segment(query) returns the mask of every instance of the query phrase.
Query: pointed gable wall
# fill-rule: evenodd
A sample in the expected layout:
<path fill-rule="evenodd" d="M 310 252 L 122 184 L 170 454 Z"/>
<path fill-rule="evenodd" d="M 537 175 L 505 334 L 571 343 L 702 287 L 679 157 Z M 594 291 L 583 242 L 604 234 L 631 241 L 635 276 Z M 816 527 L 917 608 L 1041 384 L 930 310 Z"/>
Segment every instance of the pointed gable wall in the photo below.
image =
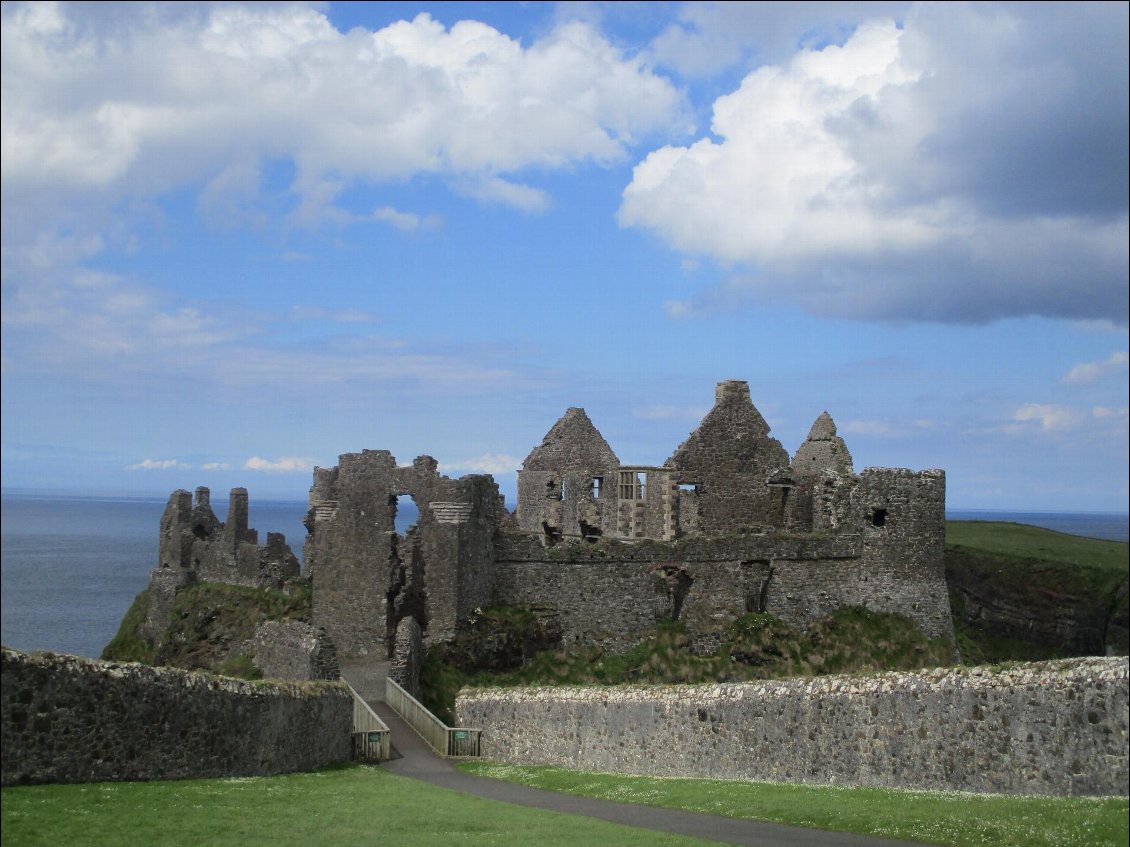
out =
<path fill-rule="evenodd" d="M 675 484 L 697 485 L 697 494 L 684 490 L 679 495 L 696 497 L 698 529 L 706 533 L 721 533 L 763 528 L 771 526 L 768 478 L 773 472 L 789 468 L 789 456 L 779 441 L 769 436 L 770 427 L 751 402 L 748 382 L 732 380 L 717 384 L 715 405 L 699 426 L 664 465 L 673 470 Z"/>
<path fill-rule="evenodd" d="M 795 476 L 818 476 L 827 471 L 849 476 L 854 473 L 852 458 L 843 439 L 838 436 L 835 423 L 826 410 L 815 421 L 806 440 L 799 448 L 793 461 L 793 471 Z"/>
<path fill-rule="evenodd" d="M 582 534 L 581 522 L 602 529 L 612 525 L 614 508 L 602 508 L 612 500 L 619 459 L 582 408 L 572 407 L 553 425 L 540 444 L 526 457 L 518 478 L 518 517 L 520 528 L 540 533 L 546 525 L 556 528 L 566 535 Z M 594 479 L 602 479 L 598 496 L 594 497 Z"/>

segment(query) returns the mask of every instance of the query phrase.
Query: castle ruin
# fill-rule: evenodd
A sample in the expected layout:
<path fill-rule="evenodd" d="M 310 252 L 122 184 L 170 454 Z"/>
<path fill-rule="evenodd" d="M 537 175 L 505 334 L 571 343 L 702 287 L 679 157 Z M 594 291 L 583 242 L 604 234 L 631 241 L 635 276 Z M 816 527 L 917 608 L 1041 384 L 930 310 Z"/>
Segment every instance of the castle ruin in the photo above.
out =
<path fill-rule="evenodd" d="M 490 475 L 447 478 L 428 455 L 401 467 L 387 450 L 344 454 L 335 468 L 315 468 L 306 518 L 305 563 L 313 588 L 313 623 L 328 632 L 342 657 L 390 656 L 400 622 L 412 617 L 432 643 L 449 641 L 480 608 L 535 604 L 557 615 L 565 643 L 625 650 L 650 634 L 662 620 L 682 621 L 693 650 L 715 650 L 729 623 L 749 612 L 768 612 L 796 626 L 806 626 L 838 608 L 851 605 L 906 616 L 930 637 L 954 638 L 943 565 L 945 482 L 944 471 L 869 468 L 855 474 L 850 453 L 827 412 L 819 416 L 791 459 L 753 404 L 746 381 L 720 382 L 713 409 L 661 467 L 623 464 L 581 408 L 570 408 L 526 458 L 518 472 L 518 509 L 511 515 Z M 256 547 L 238 513 L 225 524 L 209 520 L 198 490 L 196 508 L 189 508 L 186 492 L 175 492 L 162 522 L 161 563 L 167 583 L 183 582 L 189 570 L 204 578 L 266 585 L 291 568 L 277 546 Z M 402 536 L 394 529 L 398 499 L 407 495 L 419 509 L 418 523 Z"/>

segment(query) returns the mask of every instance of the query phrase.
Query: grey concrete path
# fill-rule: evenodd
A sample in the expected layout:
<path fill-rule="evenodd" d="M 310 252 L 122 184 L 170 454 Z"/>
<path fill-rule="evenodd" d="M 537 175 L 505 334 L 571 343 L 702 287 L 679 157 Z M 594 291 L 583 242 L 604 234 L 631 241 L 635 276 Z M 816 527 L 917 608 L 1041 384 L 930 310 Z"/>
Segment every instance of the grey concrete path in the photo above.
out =
<path fill-rule="evenodd" d="M 507 803 L 594 818 L 632 827 L 704 839 L 722 843 L 755 847 L 907 847 L 909 843 L 852 834 L 830 832 L 643 805 L 618 803 L 522 786 L 502 780 L 474 776 L 457 770 L 451 761 L 436 756 L 421 738 L 382 700 L 370 699 L 359 685 L 375 690 L 353 666 L 342 669 L 343 675 L 366 699 L 391 730 L 392 757 L 380 766 L 388 772 L 467 794 Z M 370 684 L 379 671 L 367 671 Z"/>

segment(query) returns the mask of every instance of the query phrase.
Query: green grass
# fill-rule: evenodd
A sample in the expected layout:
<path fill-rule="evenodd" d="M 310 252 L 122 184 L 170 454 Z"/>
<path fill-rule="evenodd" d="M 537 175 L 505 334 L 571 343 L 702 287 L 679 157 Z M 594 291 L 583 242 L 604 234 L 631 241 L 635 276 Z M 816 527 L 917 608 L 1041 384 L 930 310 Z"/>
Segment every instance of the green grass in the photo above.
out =
<path fill-rule="evenodd" d="M 128 843 L 150 847 L 271 847 L 306 844 L 322 847 L 372 847 L 377 844 L 404 847 L 448 847 L 453 844 L 507 847 L 544 847 L 600 844 L 645 847 L 649 845 L 705 845 L 709 842 L 629 828 L 601 821 L 510 805 L 458 793 L 393 775 L 373 767 L 355 766 L 306 774 L 259 778 L 14 787 L 2 790 L 2 842 L 5 847 L 54 847 L 71 844 L 86 847 L 119 847 Z"/>
<path fill-rule="evenodd" d="M 907 618 L 855 608 L 841 608 L 806 629 L 797 629 L 769 614 L 749 613 L 731 623 L 720 649 L 711 655 L 695 655 L 681 623 L 660 624 L 654 635 L 621 654 L 592 648 L 552 649 L 535 654 L 519 668 L 507 672 L 462 670 L 447 660 L 447 654 L 434 648 L 426 658 L 421 676 L 422 702 L 444 721 L 451 723 L 455 695 L 461 687 L 499 687 L 533 685 L 613 685 L 633 683 L 688 684 L 887 670 L 912 670 L 949 664 L 953 662 L 953 645 L 946 639 L 927 639 Z"/>
<path fill-rule="evenodd" d="M 1011 660 L 1034 661 L 1078 655 L 1080 651 L 1126 653 L 1127 604 L 1126 583 L 1130 549 L 1126 543 L 1084 538 L 1017 523 L 966 521 L 949 521 L 946 525 L 945 566 L 958 645 L 965 664 L 992 663 Z M 1091 632 L 1090 642 L 1081 644 L 1077 637 L 1068 643 L 1054 626 L 1005 624 L 966 611 L 966 594 L 998 608 L 1028 609 L 1037 620 L 1047 622 L 1061 609 L 1069 612 L 1069 619 L 1077 622 L 1077 633 Z"/>
<path fill-rule="evenodd" d="M 1068 567 L 1085 566 L 1127 575 L 1128 543 L 1085 538 L 1038 527 L 1008 522 L 962 521 L 946 521 L 946 546 L 955 546 Z"/>
<path fill-rule="evenodd" d="M 148 602 L 148 592 L 142 592 L 128 610 L 114 638 L 102 652 L 101 658 L 118 661 L 132 661 L 192 670 L 203 670 L 250 679 L 260 675 L 249 657 L 238 652 L 241 645 L 251 638 L 259 625 L 268 620 L 296 620 L 309 622 L 311 615 L 311 589 L 308 581 L 295 579 L 289 582 L 285 591 L 205 582 L 197 583 L 178 591 L 173 606 L 171 623 L 154 644 L 141 635 Z"/>
<path fill-rule="evenodd" d="M 632 777 L 581 772 L 538 766 L 512 766 L 472 761 L 459 766 L 466 772 L 577 795 L 742 818 L 934 844 L 959 846 L 1008 845 L 1015 847 L 1050 847 L 1124 845 L 1128 844 L 1127 798 L 1052 798 L 861 788 L 842 788 L 695 779 Z"/>

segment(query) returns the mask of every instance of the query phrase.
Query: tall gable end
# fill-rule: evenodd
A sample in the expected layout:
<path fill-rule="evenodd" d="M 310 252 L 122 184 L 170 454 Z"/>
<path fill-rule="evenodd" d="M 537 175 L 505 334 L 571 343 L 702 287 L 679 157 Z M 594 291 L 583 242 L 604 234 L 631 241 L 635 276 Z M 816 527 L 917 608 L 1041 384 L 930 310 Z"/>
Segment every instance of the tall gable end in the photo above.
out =
<path fill-rule="evenodd" d="M 793 462 L 794 473 L 798 476 L 819 476 L 828 470 L 843 476 L 853 475 L 853 463 L 851 455 L 843 439 L 838 436 L 835 423 L 826 410 L 815 421 L 806 440 L 799 448 Z"/>
<path fill-rule="evenodd" d="M 706 533 L 743 532 L 771 527 L 781 507 L 771 496 L 770 477 L 789 467 L 789 456 L 779 441 L 769 436 L 769 426 L 751 401 L 748 382 L 732 380 L 717 384 L 715 405 L 699 426 L 665 463 L 671 469 L 674 483 L 680 486 L 693 486 L 698 529 Z"/>
<path fill-rule="evenodd" d="M 769 437 L 770 427 L 751 401 L 748 383 L 744 381 L 728 380 L 717 384 L 715 405 L 699 425 L 667 461 L 664 466 L 695 472 L 706 467 L 721 468 L 735 472 L 751 471 L 767 465 L 769 471 L 789 465 L 788 455 L 777 440 Z"/>
<path fill-rule="evenodd" d="M 594 425 L 583 408 L 571 407 L 554 425 L 545 436 L 541 444 L 528 455 L 523 464 L 523 471 L 558 471 L 575 468 L 607 468 L 619 466 L 619 461 L 612 449 Z"/>

